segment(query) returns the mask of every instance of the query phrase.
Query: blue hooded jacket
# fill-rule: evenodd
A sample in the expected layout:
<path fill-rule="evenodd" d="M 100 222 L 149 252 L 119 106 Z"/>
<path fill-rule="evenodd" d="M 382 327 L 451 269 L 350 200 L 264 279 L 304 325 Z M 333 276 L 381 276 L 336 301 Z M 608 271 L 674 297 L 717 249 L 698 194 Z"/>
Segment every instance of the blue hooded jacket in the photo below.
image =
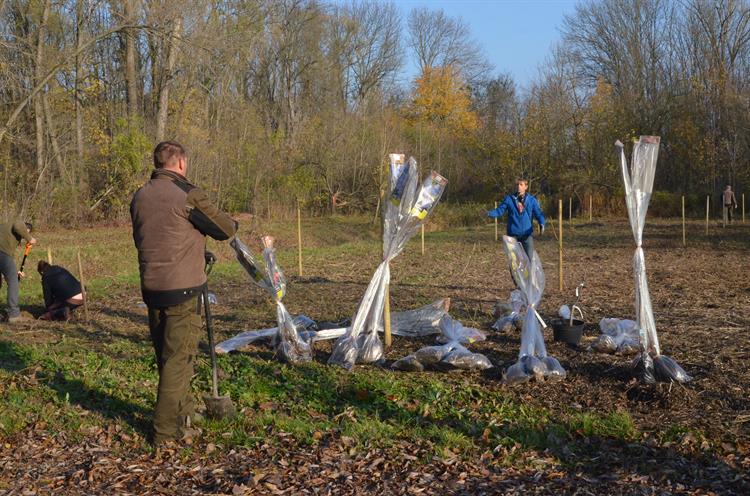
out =
<path fill-rule="evenodd" d="M 541 226 L 545 226 L 545 218 L 535 197 L 527 192 L 523 202 L 524 206 L 523 213 L 519 213 L 517 205 L 518 201 L 518 195 L 507 195 L 496 209 L 490 210 L 487 215 L 492 218 L 502 217 L 508 211 L 507 235 L 518 238 L 525 238 L 533 234 L 533 228 L 532 217 L 536 219 Z"/>

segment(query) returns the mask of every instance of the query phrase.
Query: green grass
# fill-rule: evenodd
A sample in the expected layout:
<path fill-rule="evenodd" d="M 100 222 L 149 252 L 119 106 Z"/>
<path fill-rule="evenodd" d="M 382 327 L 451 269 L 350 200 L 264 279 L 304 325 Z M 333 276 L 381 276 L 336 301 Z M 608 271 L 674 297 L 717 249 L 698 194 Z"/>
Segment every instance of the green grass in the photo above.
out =
<path fill-rule="evenodd" d="M 351 451 L 391 447 L 400 442 L 429 443 L 434 456 L 444 456 L 448 452 L 466 456 L 500 447 L 520 446 L 525 449 L 542 449 L 584 438 L 597 437 L 628 441 L 640 436 L 626 412 L 614 412 L 605 416 L 575 412 L 561 418 L 552 418 L 547 410 L 528 406 L 505 398 L 501 392 L 492 392 L 478 387 L 444 383 L 438 375 L 405 375 L 377 369 L 359 369 L 349 374 L 338 368 L 315 363 L 293 366 L 262 360 L 246 355 L 221 356 L 221 368 L 232 378 L 223 382 L 222 393 L 231 395 L 242 413 L 233 420 L 207 422 L 205 427 L 208 440 L 226 446 L 249 446 L 290 436 L 300 445 L 312 445 L 333 438 L 350 438 Z M 4 439 L 33 426 L 79 439 L 91 429 L 116 424 L 128 435 L 143 434 L 148 429 L 157 377 L 149 346 L 117 341 L 96 351 L 87 350 L 77 339 L 70 338 L 53 346 L 39 345 L 20 345 L 0 340 L 0 434 Z M 203 361 L 195 385 L 197 391 L 207 391 L 208 365 Z"/>

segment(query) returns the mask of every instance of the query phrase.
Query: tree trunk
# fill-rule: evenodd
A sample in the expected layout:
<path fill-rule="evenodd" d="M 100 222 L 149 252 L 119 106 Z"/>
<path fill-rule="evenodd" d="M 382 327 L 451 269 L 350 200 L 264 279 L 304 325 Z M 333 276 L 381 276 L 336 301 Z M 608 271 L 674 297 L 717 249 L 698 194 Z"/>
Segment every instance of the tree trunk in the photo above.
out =
<path fill-rule="evenodd" d="M 41 96 L 48 135 L 49 135 L 54 159 L 58 167 L 58 173 L 61 178 L 65 175 L 66 171 L 64 160 L 58 143 L 57 135 L 53 126 L 51 109 L 50 108 L 48 99 L 46 93 L 42 93 Z"/>
<path fill-rule="evenodd" d="M 133 28 L 129 28 L 125 30 L 125 73 L 127 97 L 127 111 L 130 121 L 138 115 L 138 91 L 136 51 L 136 44 L 137 30 Z M 124 10 L 125 22 L 128 24 L 135 24 L 135 20 L 138 0 L 124 0 Z"/>
<path fill-rule="evenodd" d="M 77 167 L 73 168 L 71 176 L 73 183 L 73 196 L 74 216 L 77 221 L 79 210 L 79 200 L 80 190 L 85 187 L 84 151 L 83 116 L 83 111 L 82 104 L 83 96 L 82 83 L 85 78 L 83 66 L 83 53 L 78 53 L 75 58 L 75 86 L 74 90 L 75 104 L 76 138 L 76 147 Z M 84 4 L 84 0 L 76 0 L 76 48 L 77 52 L 81 52 L 83 40 Z"/>
<path fill-rule="evenodd" d="M 166 48 L 167 52 L 166 59 L 166 65 L 163 72 L 159 95 L 157 117 L 156 141 L 160 142 L 164 140 L 168 116 L 169 92 L 173 75 L 177 52 L 175 44 L 179 39 L 181 32 L 182 19 L 178 16 L 174 21 L 173 27 L 167 41 Z"/>
<path fill-rule="evenodd" d="M 35 84 L 39 83 L 43 77 L 43 66 L 44 56 L 43 52 L 45 40 L 46 30 L 50 6 L 49 0 L 45 0 L 43 7 L 42 16 L 37 35 L 34 75 Z M 42 100 L 43 96 L 39 93 L 34 99 L 35 128 L 36 134 L 36 160 L 37 172 L 43 171 L 44 163 L 44 143 L 43 104 Z"/>

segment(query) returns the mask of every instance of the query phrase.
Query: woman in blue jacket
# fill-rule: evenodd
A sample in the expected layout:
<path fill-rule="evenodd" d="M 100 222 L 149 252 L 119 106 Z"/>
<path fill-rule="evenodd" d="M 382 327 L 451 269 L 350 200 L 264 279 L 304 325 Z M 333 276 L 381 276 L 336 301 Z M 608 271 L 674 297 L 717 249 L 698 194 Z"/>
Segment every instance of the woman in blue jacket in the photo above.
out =
<path fill-rule="evenodd" d="M 496 208 L 488 212 L 488 216 L 492 218 L 499 218 L 508 212 L 507 235 L 516 238 L 522 245 L 530 259 L 534 250 L 533 235 L 533 224 L 532 219 L 536 219 L 540 228 L 540 233 L 544 233 L 545 218 L 535 197 L 527 192 L 529 182 L 525 179 L 517 179 L 517 193 L 513 195 L 506 195 L 501 204 Z"/>

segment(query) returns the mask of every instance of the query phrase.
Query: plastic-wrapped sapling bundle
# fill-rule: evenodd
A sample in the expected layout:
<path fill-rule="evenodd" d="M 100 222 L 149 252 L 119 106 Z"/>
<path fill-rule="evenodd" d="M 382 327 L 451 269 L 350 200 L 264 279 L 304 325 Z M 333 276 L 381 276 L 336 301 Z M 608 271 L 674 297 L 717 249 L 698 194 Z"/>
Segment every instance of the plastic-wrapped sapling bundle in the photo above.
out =
<path fill-rule="evenodd" d="M 215 350 L 217 354 L 225 354 L 240 349 L 257 341 L 267 339 L 278 343 L 279 327 L 257 330 L 251 330 L 245 331 L 216 345 Z M 318 326 L 316 322 L 306 315 L 298 315 L 293 318 L 293 321 L 298 330 L 301 330 L 300 335 L 307 341 L 317 336 Z"/>
<path fill-rule="evenodd" d="M 417 309 L 399 312 L 392 312 L 391 319 L 392 333 L 395 335 L 409 337 L 420 337 L 440 333 L 439 323 L 441 318 L 446 315 L 450 307 L 450 298 L 444 298 Z"/>
<path fill-rule="evenodd" d="M 265 235 L 262 239 L 263 247 L 263 257 L 265 264 L 265 270 L 259 265 L 245 244 L 236 237 L 229 243 L 235 250 L 238 260 L 248 273 L 252 281 L 271 295 L 276 302 L 278 331 L 276 338 L 276 350 L 282 360 L 292 363 L 312 361 L 312 349 L 309 342 L 300 335 L 300 329 L 281 301 L 286 292 L 286 280 L 276 261 L 273 238 Z"/>
<path fill-rule="evenodd" d="M 633 264 L 634 268 L 636 320 L 639 329 L 641 353 L 636 361 L 637 371 L 645 382 L 652 382 L 656 379 L 681 382 L 688 382 L 691 378 L 675 361 L 661 354 L 651 302 L 646 272 L 645 257 L 642 245 L 646 215 L 653 189 L 653 183 L 659 148 L 660 140 L 659 136 L 642 136 L 634 144 L 630 169 L 629 169 L 623 145 L 619 140 L 615 144 L 619 150 L 622 175 L 625 189 L 626 203 L 630 222 L 636 245 Z"/>
<path fill-rule="evenodd" d="M 516 289 L 510 292 L 510 295 L 508 303 L 497 304 L 495 310 L 495 317 L 497 320 L 492 326 L 493 330 L 505 332 L 510 332 L 514 329 L 521 331 L 522 327 L 523 317 L 521 313 L 521 309 L 526 303 L 523 294 L 520 290 Z"/>
<path fill-rule="evenodd" d="M 638 326 L 636 322 L 632 320 L 611 318 L 602 318 L 599 324 L 600 329 L 602 333 L 592 344 L 591 349 L 600 353 L 616 353 L 625 355 L 638 353 L 640 350 L 640 342 Z"/>
<path fill-rule="evenodd" d="M 445 341 L 449 344 L 455 344 L 455 347 L 442 357 L 441 363 L 448 364 L 456 368 L 473 370 L 474 369 L 482 370 L 492 367 L 492 365 L 488 358 L 483 354 L 471 352 L 464 345 L 486 340 L 486 336 L 476 329 L 465 327 L 458 321 L 448 316 L 441 318 L 440 324 L 442 335 L 439 340 Z"/>
<path fill-rule="evenodd" d="M 384 203 L 383 260 L 375 272 L 368 286 L 352 321 L 352 326 L 335 342 L 329 362 L 350 369 L 357 363 L 371 363 L 383 358 L 383 345 L 377 331 L 383 328 L 383 315 L 385 295 L 390 281 L 390 261 L 402 251 L 406 244 L 417 232 L 437 203 L 448 181 L 433 170 L 420 187 L 418 182 L 416 161 L 411 157 L 407 162 L 403 154 L 391 154 L 388 196 Z"/>
<path fill-rule="evenodd" d="M 541 327 L 543 320 L 536 310 L 541 300 L 545 285 L 545 278 L 540 258 L 535 251 L 530 261 L 522 246 L 515 238 L 503 236 L 504 248 L 510 262 L 512 275 L 526 302 L 523 325 L 521 336 L 521 344 L 518 361 L 507 369 L 504 374 L 505 383 L 512 384 L 525 382 L 532 378 L 539 380 L 545 378 L 549 380 L 563 379 L 567 375 L 557 359 L 547 353 Z"/>
<path fill-rule="evenodd" d="M 399 370 L 412 371 L 421 371 L 426 366 L 432 366 L 441 364 L 448 365 L 461 369 L 474 370 L 480 370 L 492 367 L 490 360 L 483 354 L 472 352 L 463 345 L 485 340 L 486 336 L 476 329 L 464 327 L 460 322 L 447 315 L 440 319 L 441 336 L 437 337 L 438 342 L 443 344 L 424 347 L 392 364 L 392 368 Z"/>

